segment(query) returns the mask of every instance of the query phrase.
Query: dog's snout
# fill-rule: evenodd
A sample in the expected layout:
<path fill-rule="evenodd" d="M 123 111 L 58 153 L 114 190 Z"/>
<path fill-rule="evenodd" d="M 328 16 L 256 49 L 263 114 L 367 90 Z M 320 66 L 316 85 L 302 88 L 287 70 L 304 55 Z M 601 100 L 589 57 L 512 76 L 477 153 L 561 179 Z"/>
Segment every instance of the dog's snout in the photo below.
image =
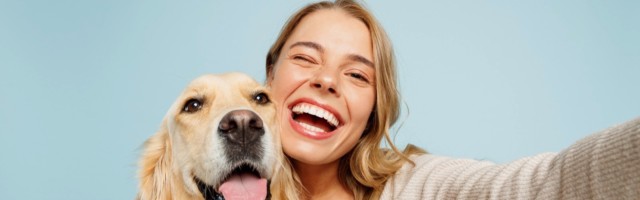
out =
<path fill-rule="evenodd" d="M 221 135 L 231 141 L 235 143 L 242 144 L 249 144 L 255 141 L 264 134 L 263 124 L 262 120 L 257 114 L 250 110 L 236 110 L 228 113 L 224 116 L 219 124 L 218 130 Z"/>

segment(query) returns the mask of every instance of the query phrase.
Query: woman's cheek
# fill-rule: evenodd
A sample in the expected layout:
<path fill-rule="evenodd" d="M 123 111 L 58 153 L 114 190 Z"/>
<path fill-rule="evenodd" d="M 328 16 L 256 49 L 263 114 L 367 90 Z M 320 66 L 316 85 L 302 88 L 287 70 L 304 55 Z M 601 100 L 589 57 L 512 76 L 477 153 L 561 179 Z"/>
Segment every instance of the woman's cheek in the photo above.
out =
<path fill-rule="evenodd" d="M 280 105 L 285 102 L 283 102 L 286 96 L 286 95 L 290 93 L 287 89 L 287 85 L 292 81 L 290 80 L 291 74 L 289 74 L 290 70 L 287 69 L 286 65 L 282 65 L 274 68 L 275 72 L 274 73 L 274 77 L 270 85 L 271 93 L 274 101 L 275 101 Z"/>

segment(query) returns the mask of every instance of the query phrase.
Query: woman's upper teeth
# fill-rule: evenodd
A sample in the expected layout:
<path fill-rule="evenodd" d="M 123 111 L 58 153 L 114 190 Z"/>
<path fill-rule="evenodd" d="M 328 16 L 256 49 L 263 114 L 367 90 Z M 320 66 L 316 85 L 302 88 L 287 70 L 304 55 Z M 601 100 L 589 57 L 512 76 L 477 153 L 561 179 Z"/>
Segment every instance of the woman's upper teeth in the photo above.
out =
<path fill-rule="evenodd" d="M 324 119 L 333 126 L 338 126 L 338 121 L 336 117 L 330 112 L 318 106 L 306 103 L 299 103 L 292 108 L 292 111 L 297 114 L 306 113 Z"/>

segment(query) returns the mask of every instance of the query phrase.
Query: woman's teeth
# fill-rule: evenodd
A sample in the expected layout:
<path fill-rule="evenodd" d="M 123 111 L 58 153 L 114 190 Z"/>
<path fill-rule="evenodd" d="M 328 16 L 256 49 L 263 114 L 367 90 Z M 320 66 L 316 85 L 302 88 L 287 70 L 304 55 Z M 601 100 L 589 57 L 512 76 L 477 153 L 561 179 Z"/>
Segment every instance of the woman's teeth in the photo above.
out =
<path fill-rule="evenodd" d="M 315 132 L 325 132 L 325 131 L 317 127 L 301 122 L 298 123 L 304 128 L 310 131 Z"/>
<path fill-rule="evenodd" d="M 336 127 L 340 124 L 339 123 L 336 117 L 330 112 L 317 106 L 311 104 L 305 103 L 301 103 L 296 105 L 292 108 L 292 111 L 296 114 L 300 114 L 304 113 L 315 116 L 319 118 L 325 119 L 331 126 Z M 318 128 L 311 126 L 307 124 L 303 124 L 303 127 L 308 128 L 308 127 L 312 127 L 316 129 L 318 129 Z"/>

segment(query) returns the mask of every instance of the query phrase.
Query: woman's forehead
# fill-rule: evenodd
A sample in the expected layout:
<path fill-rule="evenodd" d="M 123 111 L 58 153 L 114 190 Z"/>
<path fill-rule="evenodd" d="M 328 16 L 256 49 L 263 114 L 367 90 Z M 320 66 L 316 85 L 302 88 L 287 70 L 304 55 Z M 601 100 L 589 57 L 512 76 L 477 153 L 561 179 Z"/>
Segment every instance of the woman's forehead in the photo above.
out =
<path fill-rule="evenodd" d="M 323 9 L 311 13 L 303 18 L 298 24 L 288 39 L 283 48 L 288 49 L 296 46 L 296 44 L 305 43 L 314 45 L 302 45 L 307 47 L 311 47 L 317 50 L 328 51 L 335 51 L 339 53 L 357 54 L 368 60 L 373 60 L 373 53 L 369 30 L 366 25 L 360 20 L 339 9 Z"/>

